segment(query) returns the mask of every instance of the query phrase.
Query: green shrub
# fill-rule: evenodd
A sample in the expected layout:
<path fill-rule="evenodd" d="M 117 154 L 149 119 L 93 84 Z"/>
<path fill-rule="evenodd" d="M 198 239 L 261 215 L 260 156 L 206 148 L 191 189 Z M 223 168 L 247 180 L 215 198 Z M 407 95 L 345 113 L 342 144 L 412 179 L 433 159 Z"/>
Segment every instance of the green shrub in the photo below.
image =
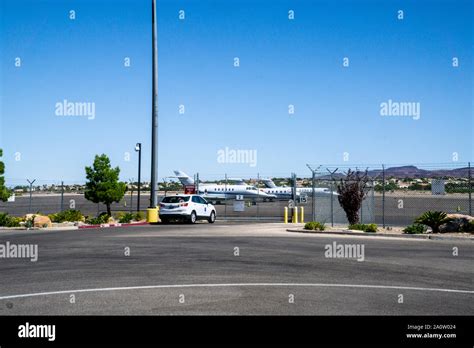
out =
<path fill-rule="evenodd" d="M 140 221 L 144 219 L 145 217 L 143 213 L 144 212 L 137 212 L 136 214 L 135 212 L 134 220 L 136 221 Z"/>
<path fill-rule="evenodd" d="M 439 227 L 444 224 L 453 220 L 453 218 L 449 218 L 445 212 L 437 211 L 427 211 L 420 216 L 416 219 L 415 219 L 414 223 L 422 224 L 431 227 L 433 233 L 439 233 Z"/>
<path fill-rule="evenodd" d="M 65 211 L 53 214 L 48 215 L 52 222 L 58 223 L 67 222 L 74 222 L 81 221 L 85 220 L 83 215 L 80 211 L 72 209 Z"/>
<path fill-rule="evenodd" d="M 0 213 L 0 226 L 5 227 L 6 227 L 10 219 L 10 216 L 6 213 Z"/>
<path fill-rule="evenodd" d="M 110 216 L 106 213 L 102 213 L 97 217 L 89 218 L 89 216 L 86 220 L 86 223 L 93 225 L 97 225 L 104 224 L 108 223 Z"/>
<path fill-rule="evenodd" d="M 362 231 L 364 230 L 364 226 L 366 225 L 363 224 L 351 224 L 353 225 L 349 225 L 348 228 L 352 230 L 358 230 Z"/>
<path fill-rule="evenodd" d="M 25 222 L 24 226 L 29 229 L 29 228 L 33 228 L 34 227 L 34 223 L 35 215 L 30 216 L 32 217 L 26 219 Z"/>
<path fill-rule="evenodd" d="M 377 225 L 372 223 L 373 224 L 370 224 L 366 225 L 364 231 L 367 232 L 373 232 L 373 233 L 377 232 L 378 225 L 377 227 Z"/>
<path fill-rule="evenodd" d="M 366 232 L 377 232 L 377 230 L 378 226 L 375 224 L 364 224 L 358 223 L 360 224 L 353 224 L 348 226 L 349 229 L 354 230 L 358 230 Z"/>
<path fill-rule="evenodd" d="M 3 227 L 18 227 L 20 226 L 21 218 L 19 218 L 11 216 L 7 213 L 0 213 L 0 226 Z"/>
<path fill-rule="evenodd" d="M 427 228 L 425 225 L 416 223 L 406 227 L 403 231 L 406 234 L 421 234 L 426 232 Z"/>
<path fill-rule="evenodd" d="M 120 224 L 121 223 L 129 223 L 134 219 L 135 215 L 135 214 L 128 212 L 121 212 L 117 214 L 117 218 Z"/>
<path fill-rule="evenodd" d="M 128 213 L 122 211 L 121 212 L 117 212 L 115 215 L 115 219 L 118 220 L 119 220 L 126 214 Z"/>
<path fill-rule="evenodd" d="M 19 223 L 23 222 L 23 219 L 18 217 L 10 217 L 9 225 L 6 227 L 19 227 L 22 225 Z"/>
<path fill-rule="evenodd" d="M 313 221 L 305 224 L 304 229 L 311 230 L 315 230 L 324 231 L 326 228 L 324 223 L 321 223 L 317 221 Z"/>
<path fill-rule="evenodd" d="M 467 232 L 474 233 L 474 220 L 470 220 L 466 225 L 464 225 L 462 232 Z"/>

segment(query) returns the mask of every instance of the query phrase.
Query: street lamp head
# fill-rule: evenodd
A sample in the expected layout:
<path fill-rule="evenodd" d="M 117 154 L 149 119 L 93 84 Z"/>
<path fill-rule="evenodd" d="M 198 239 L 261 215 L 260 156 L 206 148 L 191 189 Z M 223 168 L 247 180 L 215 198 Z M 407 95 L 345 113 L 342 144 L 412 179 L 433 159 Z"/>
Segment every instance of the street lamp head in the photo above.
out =
<path fill-rule="evenodd" d="M 141 143 L 137 143 L 135 147 L 135 151 L 139 152 L 140 150 L 141 152 Z"/>

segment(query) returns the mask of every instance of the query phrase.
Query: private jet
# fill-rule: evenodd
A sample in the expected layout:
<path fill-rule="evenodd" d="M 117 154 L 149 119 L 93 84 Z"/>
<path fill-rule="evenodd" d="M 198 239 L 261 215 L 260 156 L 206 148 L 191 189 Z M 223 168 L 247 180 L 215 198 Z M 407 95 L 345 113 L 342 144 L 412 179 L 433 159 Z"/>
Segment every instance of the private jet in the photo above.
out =
<path fill-rule="evenodd" d="M 241 180 L 236 183 L 230 184 L 199 183 L 197 193 L 207 199 L 217 203 L 225 199 L 235 199 L 239 198 L 244 199 L 250 199 L 254 200 L 259 199 L 272 199 L 277 198 L 277 195 L 266 192 L 264 189 L 259 189 L 252 185 L 249 185 Z M 174 170 L 175 176 L 184 186 L 195 185 L 195 181 L 185 173 L 179 170 Z"/>
<path fill-rule="evenodd" d="M 274 195 L 279 199 L 292 199 L 292 187 L 284 186 L 278 186 L 270 179 L 260 179 L 264 184 L 267 187 L 263 189 L 265 193 L 269 194 Z M 305 196 L 311 197 L 313 193 L 313 188 L 309 187 L 296 187 L 296 197 Z M 328 188 L 315 187 L 314 190 L 316 197 L 331 195 L 331 190 Z M 337 192 L 333 191 L 333 195 L 338 195 Z"/>

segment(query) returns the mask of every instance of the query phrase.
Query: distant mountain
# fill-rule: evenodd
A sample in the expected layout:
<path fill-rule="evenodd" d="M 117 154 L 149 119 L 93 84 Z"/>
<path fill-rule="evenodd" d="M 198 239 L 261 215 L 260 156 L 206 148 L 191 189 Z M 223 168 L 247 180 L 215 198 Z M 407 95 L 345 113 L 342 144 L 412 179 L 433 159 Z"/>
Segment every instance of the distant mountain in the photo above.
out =
<path fill-rule="evenodd" d="M 439 169 L 429 170 L 417 168 L 416 166 L 401 166 L 399 167 L 393 167 L 385 169 L 385 177 L 387 178 L 394 177 L 399 179 L 408 178 L 440 178 L 444 177 L 461 178 L 468 178 L 469 167 L 450 169 Z M 382 169 L 377 169 L 375 170 L 369 170 L 368 175 L 373 178 L 376 177 L 382 178 Z M 334 178 L 339 179 L 345 176 L 343 173 L 338 173 L 334 175 Z M 328 175 L 318 176 L 318 179 L 329 179 L 332 178 Z M 471 176 L 474 176 L 474 172 L 471 168 Z M 363 171 L 362 167 L 360 170 Z"/>
<path fill-rule="evenodd" d="M 408 178 L 425 178 L 430 177 L 430 171 L 428 170 L 420 169 L 415 166 L 402 166 L 400 167 L 393 167 L 385 169 L 385 177 Z M 368 172 L 371 177 L 382 175 L 382 170 L 373 170 Z"/>
<path fill-rule="evenodd" d="M 464 178 L 468 177 L 469 168 L 442 169 L 438 169 L 430 170 L 420 169 L 415 166 L 404 166 L 398 167 L 387 168 L 385 172 L 386 177 L 407 178 L 438 178 L 443 177 Z M 372 173 L 368 173 L 372 176 Z"/>

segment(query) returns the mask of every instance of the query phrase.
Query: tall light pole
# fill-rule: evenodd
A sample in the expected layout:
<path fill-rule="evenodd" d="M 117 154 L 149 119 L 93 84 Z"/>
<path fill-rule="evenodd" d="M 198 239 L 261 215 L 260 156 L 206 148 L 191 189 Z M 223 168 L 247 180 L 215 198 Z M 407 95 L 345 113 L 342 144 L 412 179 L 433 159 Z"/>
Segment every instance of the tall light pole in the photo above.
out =
<path fill-rule="evenodd" d="M 137 206 L 137 212 L 140 212 L 140 200 L 141 182 L 141 143 L 137 143 L 135 147 L 135 151 L 138 152 L 138 187 Z"/>
<path fill-rule="evenodd" d="M 156 0 L 152 0 L 152 126 L 151 159 L 151 181 L 150 204 L 150 208 L 155 208 L 157 205 L 157 174 L 158 152 L 158 144 L 157 140 L 158 126 L 158 100 L 157 89 L 158 77 L 157 46 L 157 31 L 156 8 Z"/>

